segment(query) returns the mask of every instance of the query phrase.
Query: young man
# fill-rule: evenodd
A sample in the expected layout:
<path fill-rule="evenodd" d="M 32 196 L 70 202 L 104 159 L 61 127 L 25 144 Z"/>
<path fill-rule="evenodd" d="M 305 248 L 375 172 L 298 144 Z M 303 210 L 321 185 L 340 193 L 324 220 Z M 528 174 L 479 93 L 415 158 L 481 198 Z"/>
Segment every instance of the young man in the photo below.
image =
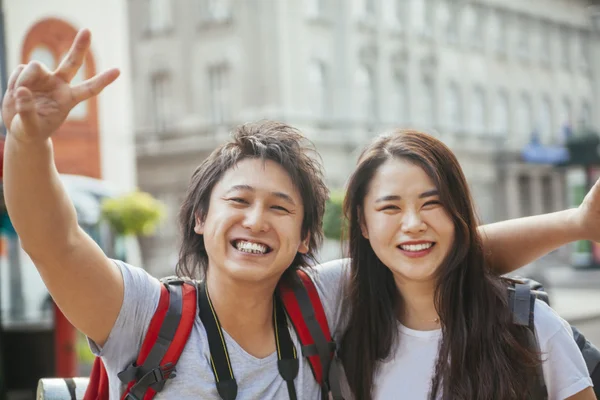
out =
<path fill-rule="evenodd" d="M 288 398 L 288 388 L 278 372 L 273 311 L 274 290 L 281 277 L 288 271 L 308 265 L 322 238 L 321 224 L 327 192 L 319 163 L 312 157 L 304 139 L 294 128 L 274 121 L 241 126 L 235 131 L 232 140 L 217 148 L 194 173 L 180 216 L 183 234 L 178 273 L 204 277 L 216 315 L 221 324 L 233 371 L 238 383 L 238 399 Z M 116 375 L 134 361 L 159 299 L 160 283 L 144 271 L 107 258 L 100 248 L 79 228 L 74 208 L 59 180 L 53 159 L 51 137 L 76 104 L 98 94 L 118 77 L 118 70 L 112 69 L 74 87 L 69 84 L 80 67 L 90 43 L 90 33 L 84 29 L 77 36 L 65 60 L 52 73 L 36 62 L 17 67 L 10 77 L 2 109 L 4 120 L 9 131 L 5 147 L 4 186 L 7 208 L 25 249 L 33 260 L 55 301 L 76 328 L 88 336 L 96 353 L 102 356 L 109 375 L 111 399 L 118 399 L 124 388 Z M 578 209 L 488 226 L 484 229 L 485 243 L 498 271 L 507 272 L 525 264 L 567 242 L 583 238 L 600 240 L 600 191 L 597 185 Z M 218 398 L 205 329 L 200 319 L 196 318 L 191 335 L 177 365 L 177 377 L 168 381 L 158 397 L 173 399 Z M 332 332 L 336 332 L 343 270 L 316 268 L 315 280 Z M 313 377 L 308 363 L 302 360 L 295 383 L 298 398 L 319 399 L 320 389 Z M 290 330 L 294 347 L 301 349 L 295 333 Z M 511 253 L 494 252 L 511 247 Z"/>

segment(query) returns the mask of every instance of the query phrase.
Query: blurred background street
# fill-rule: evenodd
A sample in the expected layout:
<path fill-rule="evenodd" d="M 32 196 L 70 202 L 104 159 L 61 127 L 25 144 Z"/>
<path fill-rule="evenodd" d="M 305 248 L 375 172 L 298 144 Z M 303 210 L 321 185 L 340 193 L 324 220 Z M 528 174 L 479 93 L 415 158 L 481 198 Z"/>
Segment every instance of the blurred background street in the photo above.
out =
<path fill-rule="evenodd" d="M 320 254 L 323 261 L 341 256 L 339 240 L 341 192 L 363 146 L 376 134 L 395 128 L 415 128 L 429 132 L 447 143 L 458 157 L 470 183 L 482 224 L 579 206 L 592 183 L 600 177 L 600 2 L 591 0 L 52 0 L 0 0 L 0 83 L 4 92 L 7 76 L 19 64 L 38 59 L 52 69 L 61 61 L 78 29 L 86 27 L 93 31 L 92 49 L 75 81 L 82 81 L 110 67 L 121 68 L 121 77 L 98 97 L 77 105 L 53 140 L 57 166 L 77 210 L 80 224 L 109 255 L 143 267 L 156 276 L 173 275 L 178 249 L 177 211 L 193 170 L 238 124 L 261 119 L 279 120 L 300 128 L 315 144 L 323 160 L 327 182 L 333 194 L 325 227 L 327 240 Z M 30 399 L 39 376 L 66 376 L 84 374 L 89 370 L 90 354 L 84 342 L 55 307 L 31 261 L 23 251 L 2 203 L 0 221 L 0 379 L 0 399 Z M 545 283 L 556 312 L 579 327 L 596 345 L 600 345 L 600 243 L 578 242 L 560 249 L 517 272 Z M 128 210 L 145 210 L 144 221 L 135 221 Z M 149 234 L 148 227 L 159 220 L 156 230 Z"/>

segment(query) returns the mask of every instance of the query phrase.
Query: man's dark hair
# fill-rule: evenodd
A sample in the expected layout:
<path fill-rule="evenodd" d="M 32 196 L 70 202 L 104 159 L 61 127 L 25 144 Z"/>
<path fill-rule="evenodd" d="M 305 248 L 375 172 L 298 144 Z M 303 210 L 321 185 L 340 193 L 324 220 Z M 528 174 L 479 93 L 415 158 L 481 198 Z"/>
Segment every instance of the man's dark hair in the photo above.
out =
<path fill-rule="evenodd" d="M 323 179 L 323 173 L 318 155 L 313 146 L 298 130 L 286 124 L 272 121 L 262 121 L 239 126 L 233 131 L 231 140 L 218 147 L 209 156 L 194 172 L 180 211 L 179 221 L 182 232 L 182 240 L 177 267 L 177 275 L 200 278 L 205 276 L 208 265 L 208 256 L 205 250 L 203 236 L 194 231 L 197 215 L 204 221 L 208 211 L 212 190 L 226 172 L 242 160 L 250 158 L 275 161 L 287 172 L 300 194 L 303 203 L 304 213 L 301 230 L 302 238 L 309 236 L 309 251 L 305 254 L 298 253 L 290 266 L 292 270 L 301 267 L 307 267 L 315 263 L 315 251 L 320 247 L 323 237 L 322 222 L 328 191 Z"/>

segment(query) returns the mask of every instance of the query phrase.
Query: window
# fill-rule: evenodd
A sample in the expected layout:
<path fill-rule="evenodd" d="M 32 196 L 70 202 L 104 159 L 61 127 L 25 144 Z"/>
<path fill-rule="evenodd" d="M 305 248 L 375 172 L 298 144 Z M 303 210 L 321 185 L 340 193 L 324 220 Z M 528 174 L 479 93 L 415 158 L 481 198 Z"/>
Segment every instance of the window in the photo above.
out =
<path fill-rule="evenodd" d="M 38 61 L 47 67 L 51 71 L 56 70 L 57 64 L 54 54 L 47 47 L 43 46 L 36 46 L 30 54 L 29 61 Z"/>
<path fill-rule="evenodd" d="M 586 101 L 585 100 L 582 106 L 581 118 L 581 122 L 583 127 L 588 127 L 588 128 L 592 126 L 591 113 L 591 108 L 590 104 Z"/>
<path fill-rule="evenodd" d="M 213 124 L 222 124 L 228 121 L 229 117 L 229 100 L 228 96 L 229 88 L 229 77 L 227 65 L 221 64 L 210 66 L 208 70 L 211 116 Z"/>
<path fill-rule="evenodd" d="M 325 117 L 327 115 L 328 107 L 327 95 L 328 91 L 325 65 L 319 61 L 314 61 L 310 63 L 308 71 L 309 89 L 310 90 L 309 99 L 312 108 L 312 112 L 314 116 L 321 118 Z"/>
<path fill-rule="evenodd" d="M 566 69 L 570 68 L 570 37 L 569 33 L 567 29 L 563 27 L 560 32 L 560 58 L 561 66 Z"/>
<path fill-rule="evenodd" d="M 451 83 L 448 87 L 446 98 L 446 110 L 447 114 L 446 119 L 446 123 L 451 132 L 455 132 L 463 129 L 462 101 L 459 89 L 457 83 Z"/>
<path fill-rule="evenodd" d="M 579 53 L 578 58 L 579 56 L 581 64 L 581 69 L 588 71 L 590 64 L 590 35 L 586 32 L 581 32 L 579 40 Z"/>
<path fill-rule="evenodd" d="M 358 97 L 359 99 L 357 114 L 363 122 L 365 120 L 371 121 L 375 120 L 377 116 L 377 112 L 374 80 L 372 70 L 365 66 L 361 66 L 357 69 L 355 77 Z"/>
<path fill-rule="evenodd" d="M 394 0 L 395 12 L 395 16 L 397 21 L 400 25 L 400 29 L 404 28 L 408 21 L 410 21 L 410 3 L 405 0 Z"/>
<path fill-rule="evenodd" d="M 171 80 L 170 76 L 166 73 L 162 72 L 154 75 L 151 82 L 151 91 L 152 111 L 151 115 L 153 119 L 154 128 L 156 132 L 164 132 L 168 127 L 171 122 L 172 93 Z"/>
<path fill-rule="evenodd" d="M 519 113 L 518 124 L 519 122 L 518 128 L 517 128 L 520 135 L 523 135 L 529 138 L 534 131 L 533 114 L 533 109 L 531 99 L 528 94 L 522 94 L 521 96 L 520 105 L 518 109 Z"/>
<path fill-rule="evenodd" d="M 485 94 L 483 89 L 479 86 L 474 89 L 471 113 L 471 126 L 473 131 L 478 134 L 483 134 L 486 130 L 486 122 L 485 124 L 486 116 L 486 107 Z"/>
<path fill-rule="evenodd" d="M 322 17 L 325 11 L 325 0 L 305 0 L 306 2 L 307 9 L 307 13 L 309 17 Z"/>
<path fill-rule="evenodd" d="M 403 74 L 396 74 L 394 81 L 394 90 L 392 96 L 392 102 L 393 106 L 392 115 L 392 120 L 397 123 L 404 124 L 408 123 L 408 97 L 406 80 Z"/>
<path fill-rule="evenodd" d="M 539 40 L 539 47 L 540 61 L 543 66 L 547 66 L 550 64 L 552 51 L 551 42 L 552 44 L 552 32 L 549 25 L 543 21 L 540 27 Z"/>
<path fill-rule="evenodd" d="M 446 30 L 446 37 L 448 42 L 452 44 L 457 44 L 459 41 L 459 17 L 460 13 L 459 6 L 453 3 L 448 3 L 448 10 Z"/>
<path fill-rule="evenodd" d="M 523 17 L 518 20 L 517 47 L 517 53 L 520 59 L 525 60 L 529 60 L 530 46 L 530 30 L 529 26 L 530 22 L 528 19 Z"/>
<path fill-rule="evenodd" d="M 570 125 L 573 121 L 573 108 L 569 99 L 565 98 L 562 102 L 561 106 L 560 119 L 560 123 L 563 125 Z"/>
<path fill-rule="evenodd" d="M 507 51 L 507 35 L 508 31 L 507 26 L 510 22 L 509 18 L 504 14 L 498 14 L 498 18 L 497 33 L 494 39 L 495 39 L 494 43 L 494 47 L 497 53 L 501 55 L 506 55 Z"/>
<path fill-rule="evenodd" d="M 149 14 L 148 31 L 155 34 L 164 32 L 168 30 L 172 27 L 172 5 L 170 0 L 148 0 L 149 10 Z"/>
<path fill-rule="evenodd" d="M 509 118 L 509 103 L 508 96 L 505 91 L 500 91 L 498 94 L 497 99 L 495 103 L 494 114 L 494 130 L 499 136 L 503 137 L 507 137 L 509 133 L 509 125 L 510 127 Z"/>
<path fill-rule="evenodd" d="M 363 4 L 363 14 L 366 16 L 374 16 L 376 11 L 376 0 L 362 0 Z"/>
<path fill-rule="evenodd" d="M 432 36 L 434 29 L 436 25 L 436 9 L 433 3 L 434 0 L 423 0 L 417 3 L 423 3 L 422 8 L 423 6 L 422 13 L 422 19 L 421 34 L 428 37 Z"/>
<path fill-rule="evenodd" d="M 230 16 L 230 7 L 229 0 L 201 0 L 202 11 L 202 17 L 204 20 L 221 21 L 227 20 Z"/>
<path fill-rule="evenodd" d="M 471 47 L 478 49 L 482 49 L 484 42 L 484 37 L 482 28 L 484 23 L 483 18 L 483 11 L 479 8 L 475 8 L 472 6 L 468 6 L 465 11 L 463 16 L 464 20 L 465 32 L 467 36 L 466 39 Z"/>
<path fill-rule="evenodd" d="M 539 123 L 540 129 L 540 139 L 542 139 L 544 143 L 548 143 L 552 142 L 555 136 L 553 134 L 553 124 L 552 107 L 550 99 L 546 95 L 542 100 L 540 111 Z"/>
<path fill-rule="evenodd" d="M 421 106 L 420 114 L 422 119 L 422 123 L 425 128 L 431 128 L 436 126 L 436 119 L 435 92 L 434 85 L 433 81 L 429 78 L 425 78 L 423 82 Z"/>

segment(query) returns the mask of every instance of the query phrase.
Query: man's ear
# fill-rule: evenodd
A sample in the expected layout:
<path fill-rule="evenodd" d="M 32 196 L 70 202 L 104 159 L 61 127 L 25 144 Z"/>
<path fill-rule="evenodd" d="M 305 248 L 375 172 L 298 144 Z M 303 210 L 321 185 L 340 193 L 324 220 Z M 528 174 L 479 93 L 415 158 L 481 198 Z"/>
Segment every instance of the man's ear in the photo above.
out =
<path fill-rule="evenodd" d="M 201 217 L 197 214 L 196 213 L 195 220 L 194 232 L 199 235 L 203 235 L 204 233 L 204 222 Z"/>
<path fill-rule="evenodd" d="M 310 241 L 310 234 L 307 234 L 303 241 L 301 243 L 298 249 L 298 252 L 302 254 L 306 254 L 309 250 L 310 249 L 309 245 Z"/>
<path fill-rule="evenodd" d="M 368 240 L 369 238 L 368 230 L 365 221 L 364 215 L 362 209 L 362 208 L 359 207 L 357 212 L 359 223 L 363 237 Z"/>

